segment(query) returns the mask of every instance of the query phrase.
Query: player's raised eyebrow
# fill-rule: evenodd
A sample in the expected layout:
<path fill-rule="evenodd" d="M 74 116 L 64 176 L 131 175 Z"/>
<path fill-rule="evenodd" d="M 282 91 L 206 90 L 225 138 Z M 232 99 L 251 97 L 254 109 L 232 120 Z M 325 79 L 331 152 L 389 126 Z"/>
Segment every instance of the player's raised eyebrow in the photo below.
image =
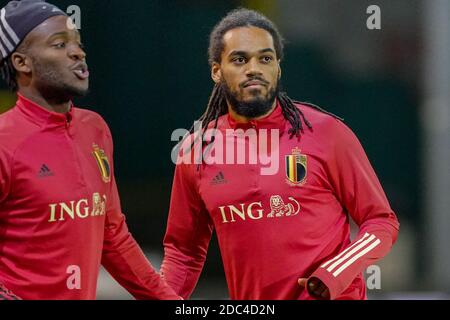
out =
<path fill-rule="evenodd" d="M 246 56 L 250 53 L 248 51 L 238 50 L 234 50 L 230 52 L 228 56 Z M 275 54 L 275 51 L 271 48 L 266 48 L 258 51 L 259 54 L 263 53 L 270 52 Z"/>
<path fill-rule="evenodd" d="M 67 31 L 62 31 L 51 34 L 48 38 L 49 39 L 53 39 L 59 37 L 66 37 L 66 38 L 70 36 L 70 33 Z M 74 30 L 76 38 L 79 39 L 80 39 L 80 33 L 76 30 Z"/>

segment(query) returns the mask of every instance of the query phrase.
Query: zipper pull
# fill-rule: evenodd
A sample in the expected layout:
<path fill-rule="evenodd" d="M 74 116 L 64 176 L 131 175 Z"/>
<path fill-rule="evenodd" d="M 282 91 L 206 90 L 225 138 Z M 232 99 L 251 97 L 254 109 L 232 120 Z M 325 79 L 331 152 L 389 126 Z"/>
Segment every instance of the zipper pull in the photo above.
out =
<path fill-rule="evenodd" d="M 72 119 L 70 114 L 68 114 L 70 113 L 66 114 L 66 126 L 65 124 L 66 129 L 68 129 L 70 125 L 70 123 Z"/>

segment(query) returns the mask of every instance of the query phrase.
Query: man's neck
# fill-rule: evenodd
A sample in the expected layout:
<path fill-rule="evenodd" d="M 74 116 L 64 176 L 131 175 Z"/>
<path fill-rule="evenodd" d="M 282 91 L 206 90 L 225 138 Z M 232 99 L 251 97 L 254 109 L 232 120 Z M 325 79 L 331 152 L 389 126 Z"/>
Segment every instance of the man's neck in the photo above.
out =
<path fill-rule="evenodd" d="M 18 93 L 27 99 L 32 101 L 42 107 L 50 111 L 58 113 L 66 113 L 70 111 L 71 104 L 70 100 L 64 101 L 58 101 L 50 99 L 47 99 L 44 97 L 37 91 L 30 88 L 22 88 Z"/>
<path fill-rule="evenodd" d="M 237 114 L 228 102 L 227 101 L 228 107 L 228 111 L 231 117 L 238 123 L 247 123 L 253 120 L 259 120 L 264 118 L 271 114 L 275 108 L 277 104 L 277 101 L 275 100 L 272 106 L 268 112 L 258 117 L 252 118 L 248 118 L 244 116 Z"/>

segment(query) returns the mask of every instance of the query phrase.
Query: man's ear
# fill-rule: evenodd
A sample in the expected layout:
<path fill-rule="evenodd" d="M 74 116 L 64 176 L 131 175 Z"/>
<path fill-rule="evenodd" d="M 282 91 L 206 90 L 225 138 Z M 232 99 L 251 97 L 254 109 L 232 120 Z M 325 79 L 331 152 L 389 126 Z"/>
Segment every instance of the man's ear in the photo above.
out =
<path fill-rule="evenodd" d="M 31 62 L 28 56 L 25 54 L 17 52 L 15 52 L 11 55 L 11 59 L 13 67 L 19 72 L 24 73 L 29 73 L 31 72 L 31 68 L 30 64 Z"/>
<path fill-rule="evenodd" d="M 220 64 L 216 62 L 215 61 L 212 65 L 211 70 L 211 77 L 213 81 L 217 84 L 219 84 L 221 80 L 222 76 L 221 71 Z"/>

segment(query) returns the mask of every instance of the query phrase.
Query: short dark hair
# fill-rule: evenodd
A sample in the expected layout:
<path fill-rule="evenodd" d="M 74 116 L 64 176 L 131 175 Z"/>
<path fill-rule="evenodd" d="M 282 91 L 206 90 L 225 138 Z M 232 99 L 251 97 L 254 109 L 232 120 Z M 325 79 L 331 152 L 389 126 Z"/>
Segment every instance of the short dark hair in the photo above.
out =
<path fill-rule="evenodd" d="M 277 57 L 277 59 L 282 60 L 284 55 L 283 50 L 283 44 L 284 40 L 274 24 L 265 16 L 255 11 L 243 8 L 239 8 L 229 12 L 213 29 L 210 35 L 209 46 L 208 52 L 210 65 L 215 62 L 221 62 L 221 55 L 224 49 L 223 36 L 230 30 L 241 27 L 256 27 L 265 30 L 270 33 L 273 39 L 275 49 Z"/>
<path fill-rule="evenodd" d="M 17 77 L 17 72 L 13 64 L 12 59 L 12 54 L 15 52 L 27 53 L 29 48 L 29 43 L 26 39 L 20 43 L 14 52 L 13 52 L 0 63 L 0 70 L 1 76 L 6 83 L 9 89 L 13 92 L 17 92 L 18 88 Z"/>
<path fill-rule="evenodd" d="M 0 70 L 2 78 L 6 83 L 8 87 L 12 92 L 16 92 L 18 90 L 17 77 L 17 73 L 12 63 L 11 57 L 9 56 L 1 62 Z"/>

